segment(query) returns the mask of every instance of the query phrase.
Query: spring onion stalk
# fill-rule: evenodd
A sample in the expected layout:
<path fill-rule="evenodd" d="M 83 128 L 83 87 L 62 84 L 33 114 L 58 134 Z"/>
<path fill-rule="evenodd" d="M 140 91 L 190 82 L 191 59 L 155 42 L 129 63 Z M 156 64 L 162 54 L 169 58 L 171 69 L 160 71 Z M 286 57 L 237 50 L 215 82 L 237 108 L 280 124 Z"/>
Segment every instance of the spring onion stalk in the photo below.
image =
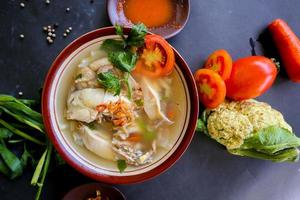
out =
<path fill-rule="evenodd" d="M 47 150 L 46 149 L 47 153 L 46 158 L 43 169 L 42 174 L 42 176 L 40 182 L 36 185 L 38 185 L 38 190 L 36 194 L 35 200 L 39 200 L 40 198 L 41 193 L 44 183 L 48 170 L 51 158 L 52 151 L 53 147 L 51 143 L 48 143 Z"/>
<path fill-rule="evenodd" d="M 33 137 L 15 128 L 6 122 L 4 120 L 0 119 L 0 124 L 2 125 L 9 130 L 17 135 L 19 135 L 19 136 L 24 138 L 30 141 L 39 145 L 44 145 L 44 143 Z"/>

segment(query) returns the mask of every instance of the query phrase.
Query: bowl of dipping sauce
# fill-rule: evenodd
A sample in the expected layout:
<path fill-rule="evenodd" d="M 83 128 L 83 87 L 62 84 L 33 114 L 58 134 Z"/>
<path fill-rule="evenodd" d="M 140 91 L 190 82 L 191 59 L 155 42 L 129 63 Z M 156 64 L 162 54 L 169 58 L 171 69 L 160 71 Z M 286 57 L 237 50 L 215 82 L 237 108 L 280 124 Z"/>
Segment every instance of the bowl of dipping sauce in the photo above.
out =
<path fill-rule="evenodd" d="M 134 24 L 142 23 L 146 25 L 149 31 L 162 36 L 167 39 L 172 37 L 179 33 L 184 27 L 187 22 L 189 17 L 190 7 L 190 0 L 126 0 L 107 0 L 107 10 L 110 20 L 113 25 L 117 24 L 125 26 L 130 27 Z"/>

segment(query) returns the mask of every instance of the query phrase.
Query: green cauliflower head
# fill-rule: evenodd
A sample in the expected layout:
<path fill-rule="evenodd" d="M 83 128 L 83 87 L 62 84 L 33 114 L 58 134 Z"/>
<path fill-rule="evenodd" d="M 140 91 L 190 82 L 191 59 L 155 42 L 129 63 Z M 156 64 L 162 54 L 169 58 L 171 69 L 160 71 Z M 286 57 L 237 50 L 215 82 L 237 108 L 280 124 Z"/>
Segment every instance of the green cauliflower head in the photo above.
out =
<path fill-rule="evenodd" d="M 254 100 L 248 100 L 244 101 L 237 102 L 233 101 L 226 101 L 219 106 L 215 109 L 205 111 L 209 114 L 207 121 L 207 127 L 209 135 L 214 139 L 225 146 L 228 149 L 235 149 L 240 147 L 243 143 L 243 141 L 253 133 L 267 127 L 274 126 L 278 126 L 282 128 L 286 129 L 292 132 L 292 129 L 290 125 L 286 123 L 281 113 L 273 108 L 269 105 L 265 103 Z"/>

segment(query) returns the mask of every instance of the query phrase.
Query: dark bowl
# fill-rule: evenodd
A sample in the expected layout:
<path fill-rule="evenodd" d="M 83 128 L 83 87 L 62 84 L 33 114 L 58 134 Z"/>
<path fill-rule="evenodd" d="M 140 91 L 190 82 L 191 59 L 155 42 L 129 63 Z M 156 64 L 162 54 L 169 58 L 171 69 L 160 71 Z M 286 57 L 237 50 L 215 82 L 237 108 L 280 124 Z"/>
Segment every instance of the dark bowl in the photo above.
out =
<path fill-rule="evenodd" d="M 168 24 L 164 26 L 152 28 L 149 29 L 150 32 L 163 36 L 166 39 L 170 38 L 176 35 L 183 29 L 187 22 L 189 17 L 190 9 L 190 0 L 172 0 L 175 2 L 176 6 L 175 16 L 171 24 Z M 118 24 L 125 26 L 130 27 L 133 25 L 126 17 L 122 9 L 118 8 L 120 0 L 107 0 L 107 9 L 108 15 L 110 20 L 113 25 Z"/>
<path fill-rule="evenodd" d="M 99 183 L 92 183 L 88 184 L 85 184 L 77 187 L 73 189 L 66 194 L 62 200 L 85 200 L 91 197 L 94 197 L 97 190 L 99 190 L 100 191 L 103 198 L 105 200 L 104 197 L 106 197 L 110 200 L 126 200 L 126 198 L 117 188 L 103 184 Z"/>
<path fill-rule="evenodd" d="M 141 182 L 157 176 L 172 166 L 183 154 L 188 147 L 194 135 L 199 111 L 198 96 L 195 81 L 189 67 L 179 53 L 174 49 L 176 61 L 176 65 L 175 70 L 179 75 L 183 85 L 186 101 L 186 112 L 182 113 L 185 117 L 183 125 L 177 140 L 170 150 L 161 158 L 148 166 L 144 166 L 140 169 L 134 169 L 119 173 L 117 169 L 108 169 L 103 166 L 103 161 L 95 160 L 87 158 L 85 154 L 80 153 L 72 144 L 72 137 L 67 134 L 64 112 L 67 93 L 68 81 L 72 79 L 73 75 L 71 71 L 74 70 L 77 65 L 71 63 L 82 54 L 87 51 L 94 45 L 98 45 L 105 38 L 112 37 L 116 37 L 114 27 L 104 27 L 90 32 L 80 37 L 67 46 L 57 57 L 53 63 L 48 73 L 44 84 L 42 98 L 42 111 L 45 128 L 49 138 L 58 152 L 67 163 L 83 174 L 98 181 L 116 184 L 124 184 Z M 125 34 L 128 34 L 130 30 L 128 27 L 124 29 Z"/>

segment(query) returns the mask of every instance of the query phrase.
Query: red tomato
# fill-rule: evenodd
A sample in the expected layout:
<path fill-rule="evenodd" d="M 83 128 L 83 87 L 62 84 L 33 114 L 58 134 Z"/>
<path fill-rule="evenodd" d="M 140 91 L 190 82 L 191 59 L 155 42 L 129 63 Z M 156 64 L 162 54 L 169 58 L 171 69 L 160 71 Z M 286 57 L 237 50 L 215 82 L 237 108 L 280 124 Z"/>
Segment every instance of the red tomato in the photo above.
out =
<path fill-rule="evenodd" d="M 226 93 L 226 87 L 225 83 L 219 74 L 209 69 L 200 69 L 198 70 L 197 70 L 194 76 L 195 76 L 195 79 L 197 86 L 200 102 L 206 107 L 211 109 L 215 108 L 221 104 L 225 99 Z"/>
<path fill-rule="evenodd" d="M 216 72 L 226 81 L 230 76 L 232 68 L 232 59 L 229 53 L 225 50 L 221 49 L 214 52 L 209 56 L 205 64 L 205 68 L 210 69 Z"/>
<path fill-rule="evenodd" d="M 145 38 L 145 46 L 143 50 L 139 60 L 137 62 L 135 70 L 134 68 L 134 73 L 139 73 L 154 78 L 169 75 L 173 70 L 175 66 L 175 57 L 173 49 L 165 39 L 158 35 L 146 35 Z"/>
<path fill-rule="evenodd" d="M 267 91 L 271 87 L 275 80 L 277 74 L 277 70 L 276 66 L 273 61 L 265 57 L 261 56 L 252 56 L 250 57 L 242 58 L 234 62 L 230 78 L 226 81 L 227 93 L 227 97 L 233 100 L 243 100 L 248 99 L 255 98 L 261 95 Z"/>

